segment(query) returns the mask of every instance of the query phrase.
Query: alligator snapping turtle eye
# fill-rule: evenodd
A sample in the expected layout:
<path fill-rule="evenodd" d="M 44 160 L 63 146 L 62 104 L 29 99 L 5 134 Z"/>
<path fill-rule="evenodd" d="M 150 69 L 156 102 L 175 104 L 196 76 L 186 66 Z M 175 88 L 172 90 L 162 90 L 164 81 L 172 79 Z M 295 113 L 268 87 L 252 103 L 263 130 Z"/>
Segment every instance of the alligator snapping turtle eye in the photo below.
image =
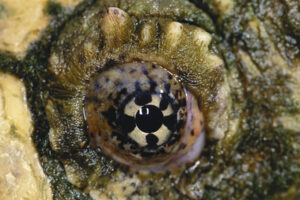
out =
<path fill-rule="evenodd" d="M 203 116 L 198 107 L 197 101 L 193 95 L 184 89 L 174 76 L 158 65 L 149 63 L 131 63 L 112 67 L 105 71 L 97 74 L 92 78 L 88 87 L 85 102 L 85 114 L 91 143 L 95 146 L 101 147 L 103 152 L 110 156 L 114 159 L 133 168 L 138 169 L 156 171 L 165 170 L 188 161 L 192 161 L 198 156 L 202 149 L 204 144 L 203 121 Z"/>
<path fill-rule="evenodd" d="M 94 7 L 67 23 L 59 36 L 57 42 L 53 44 L 49 61 L 49 69 L 52 74 L 46 96 L 46 112 L 50 127 L 49 138 L 51 147 L 58 155 L 65 167 L 68 177 L 83 177 L 100 176 L 98 170 L 103 167 L 100 160 L 109 159 L 104 154 L 116 161 L 137 170 L 148 171 L 163 171 L 179 166 L 181 172 L 185 167 L 185 163 L 189 163 L 198 158 L 204 143 L 203 127 L 209 131 L 209 136 L 220 136 L 226 129 L 223 122 L 227 120 L 227 109 L 228 86 L 223 76 L 223 61 L 217 56 L 212 43 L 212 36 L 202 28 L 155 16 L 147 18 L 113 7 L 105 9 L 98 5 Z M 86 178 L 70 180 L 74 185 L 81 186 L 87 182 Z M 148 127 L 149 121 L 154 122 Z"/>

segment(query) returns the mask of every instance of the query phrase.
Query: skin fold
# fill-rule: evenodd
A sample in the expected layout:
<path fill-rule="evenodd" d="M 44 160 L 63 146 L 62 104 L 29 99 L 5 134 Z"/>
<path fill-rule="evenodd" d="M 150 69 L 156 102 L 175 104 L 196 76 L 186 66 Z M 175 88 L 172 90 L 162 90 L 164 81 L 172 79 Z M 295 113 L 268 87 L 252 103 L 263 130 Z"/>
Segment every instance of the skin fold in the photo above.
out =
<path fill-rule="evenodd" d="M 299 91 L 300 83 L 300 2 L 289 0 L 276 1 L 216 0 L 179 0 L 126 0 L 122 1 L 110 0 L 87 0 L 81 2 L 72 12 L 63 8 L 59 3 L 50 3 L 45 11 L 50 17 L 51 21 L 38 40 L 34 41 L 28 49 L 24 58 L 16 58 L 14 54 L 7 51 L 0 51 L 0 68 L 2 72 L 15 75 L 25 83 L 28 102 L 32 115 L 34 127 L 32 138 L 39 155 L 40 163 L 51 184 L 53 199 L 259 199 L 300 199 L 300 175 L 299 165 L 300 151 L 300 95 Z M 204 149 L 199 157 L 191 163 L 162 173 L 140 173 L 117 163 L 97 149 L 90 146 L 82 110 L 84 102 L 85 89 L 94 73 L 104 68 L 134 61 L 141 61 L 158 63 L 180 79 L 185 87 L 195 96 L 204 115 L 206 139 Z M 112 13 L 115 9 L 124 18 Z"/>

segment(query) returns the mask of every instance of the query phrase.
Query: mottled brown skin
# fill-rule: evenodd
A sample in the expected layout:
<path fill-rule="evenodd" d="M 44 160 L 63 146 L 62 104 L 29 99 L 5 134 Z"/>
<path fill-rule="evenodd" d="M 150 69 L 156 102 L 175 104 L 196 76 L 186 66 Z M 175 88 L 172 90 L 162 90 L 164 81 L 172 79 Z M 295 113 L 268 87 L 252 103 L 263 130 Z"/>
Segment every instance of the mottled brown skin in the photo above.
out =
<path fill-rule="evenodd" d="M 182 0 L 102 1 L 98 0 L 92 6 L 78 7 L 77 14 L 59 29 L 59 36 L 51 41 L 51 52 L 41 56 L 37 47 L 23 62 L 24 69 L 16 73 L 26 81 L 32 106 L 35 115 L 44 117 L 37 122 L 50 123 L 50 148 L 48 144 L 47 128 L 36 125 L 35 141 L 40 152 L 42 165 L 53 183 L 55 199 L 89 199 L 90 192 L 94 189 L 104 191 L 111 199 L 115 194 L 106 186 L 127 178 L 137 177 L 134 187 L 134 192 L 127 194 L 127 198 L 166 199 L 299 199 L 300 176 L 299 167 L 299 117 L 299 52 L 299 1 L 222 1 L 222 8 L 219 1 L 197 0 L 191 2 Z M 198 97 L 199 104 L 204 113 L 207 139 L 205 148 L 198 160 L 184 167 L 185 171 L 173 170 L 165 174 L 137 175 L 102 155 L 101 151 L 90 148 L 82 112 L 84 92 L 89 79 L 97 70 L 117 64 L 132 62 L 133 60 L 155 62 L 181 78 L 186 87 Z M 35 105 L 46 105 L 47 117 L 34 109 L 42 110 Z M 29 70 L 36 62 L 47 69 L 39 68 L 33 72 Z M 2 62 L 1 69 L 6 69 L 6 63 L 15 63 L 7 59 Z M 115 6 L 123 11 L 108 16 L 104 14 L 114 13 Z M 64 169 L 67 175 L 75 175 L 76 179 L 66 179 Z M 39 94 L 32 92 L 35 88 L 43 94 L 42 100 Z M 46 86 L 43 80 L 49 80 Z M 33 86 L 36 81 L 38 86 Z"/>

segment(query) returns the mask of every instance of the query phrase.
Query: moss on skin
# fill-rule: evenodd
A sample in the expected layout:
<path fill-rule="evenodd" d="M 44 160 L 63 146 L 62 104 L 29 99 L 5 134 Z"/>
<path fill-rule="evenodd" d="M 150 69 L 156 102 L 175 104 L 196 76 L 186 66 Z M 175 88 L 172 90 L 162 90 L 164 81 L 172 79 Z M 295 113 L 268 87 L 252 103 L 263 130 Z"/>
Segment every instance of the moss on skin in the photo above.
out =
<path fill-rule="evenodd" d="M 297 189 L 300 187 L 299 156 L 300 158 L 299 133 L 287 129 L 277 120 L 284 112 L 296 117 L 300 113 L 299 104 L 293 97 L 293 92 L 291 85 L 295 81 L 290 69 L 299 68 L 295 62 L 299 57 L 299 36 L 297 23 L 299 12 L 291 1 L 282 1 L 234 1 L 234 6 L 231 11 L 220 13 L 217 5 L 205 0 L 193 2 L 208 13 L 191 9 L 190 13 L 178 13 L 174 11 L 163 17 L 200 26 L 212 34 L 214 39 L 211 51 L 219 53 L 225 62 L 226 74 L 230 87 L 232 100 L 231 119 L 236 120 L 236 132 L 229 134 L 222 140 L 208 140 L 204 152 L 198 162 L 187 168 L 181 176 L 173 173 L 148 177 L 142 175 L 138 178 L 143 182 L 143 187 L 137 189 L 136 194 L 140 197 L 151 195 L 152 199 L 160 198 L 169 199 L 298 199 Z M 100 178 L 94 181 L 107 181 L 107 177 L 114 177 L 114 171 L 121 169 L 119 165 L 102 156 L 100 152 L 93 151 L 86 148 L 76 151 L 70 145 L 63 154 L 56 153 L 50 149 L 48 135 L 49 125 L 45 115 L 45 100 L 49 96 L 48 83 L 54 79 L 48 67 L 48 60 L 50 53 L 50 48 L 57 39 L 59 33 L 69 19 L 82 15 L 83 10 L 91 10 L 104 6 L 117 6 L 125 10 L 136 19 L 141 19 L 144 12 L 150 17 L 144 20 L 152 21 L 154 16 L 160 16 L 161 10 L 146 10 L 157 1 L 140 1 L 136 4 L 130 0 L 120 2 L 116 1 L 84 1 L 71 16 L 62 14 L 55 18 L 55 23 L 50 25 L 42 39 L 34 44 L 23 61 L 19 61 L 7 53 L 0 53 L 0 70 L 16 74 L 26 82 L 29 103 L 33 113 L 35 124 L 34 140 L 40 155 L 41 163 L 53 186 L 55 199 L 89 199 L 88 195 L 68 182 L 62 165 L 57 159 L 61 159 L 72 154 L 70 161 L 79 163 L 78 170 L 82 170 L 88 173 L 95 170 L 101 172 Z M 169 9 L 170 4 L 176 8 L 182 6 L 184 1 L 159 1 Z M 87 179 L 83 177 L 83 186 Z M 73 19 L 67 26 L 72 26 Z M 68 100 L 68 94 L 64 93 L 65 97 Z M 184 17 L 191 13 L 191 17 Z"/>
<path fill-rule="evenodd" d="M 58 15 L 63 13 L 63 8 L 61 4 L 53 0 L 48 0 L 47 3 L 45 10 L 45 12 L 49 15 L 58 16 Z"/>

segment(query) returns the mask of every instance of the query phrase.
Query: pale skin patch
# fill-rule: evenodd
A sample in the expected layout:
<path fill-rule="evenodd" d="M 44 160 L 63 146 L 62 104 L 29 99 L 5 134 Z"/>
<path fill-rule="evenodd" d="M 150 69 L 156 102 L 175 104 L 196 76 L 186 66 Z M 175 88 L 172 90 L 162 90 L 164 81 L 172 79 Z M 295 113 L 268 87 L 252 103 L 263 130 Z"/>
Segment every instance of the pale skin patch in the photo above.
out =
<path fill-rule="evenodd" d="M 276 47 L 275 43 L 271 39 L 270 41 L 270 36 L 267 31 L 264 25 L 258 18 L 254 18 L 248 24 L 251 29 L 256 35 L 260 35 L 264 40 L 264 41 L 268 46 L 268 60 L 272 62 L 273 65 L 278 67 L 283 71 L 280 73 L 290 76 L 293 83 L 288 85 L 294 91 L 292 95 L 296 102 L 299 103 L 300 101 L 300 94 L 299 90 L 300 80 L 300 69 L 299 71 L 300 64 L 300 60 L 295 60 L 293 64 L 294 64 L 295 68 L 290 68 L 287 63 L 285 59 L 281 56 Z M 278 119 L 283 125 L 286 129 L 293 130 L 299 130 L 299 115 L 291 115 L 287 113 L 283 113 Z M 247 62 L 247 69 L 255 69 L 256 66 Z M 242 62 L 250 60 L 249 56 L 242 56 Z M 276 127 L 277 123 L 275 120 L 274 124 Z M 259 72 L 259 70 L 255 70 L 255 72 Z"/>
<path fill-rule="evenodd" d="M 67 7 L 74 7 L 79 3 L 83 1 L 84 0 L 55 0 L 58 2 L 62 4 L 62 6 Z"/>
<path fill-rule="evenodd" d="M 211 35 L 207 32 L 200 28 L 197 28 L 194 32 L 194 41 L 196 44 L 200 46 L 201 45 L 205 45 L 206 47 L 210 44 L 212 39 Z"/>
<path fill-rule="evenodd" d="M 244 51 L 241 49 L 239 49 L 238 53 L 239 57 L 240 55 L 241 63 L 246 66 L 248 67 L 244 69 L 246 69 L 250 71 L 248 72 L 254 76 L 261 76 L 261 73 L 257 67 L 252 61 L 250 56 Z"/>
<path fill-rule="evenodd" d="M 134 175 L 128 177 L 122 172 L 118 171 L 116 177 L 115 175 L 115 180 L 107 184 L 103 187 L 99 188 L 93 188 L 95 187 L 87 188 L 86 190 L 90 195 L 92 199 L 97 200 L 110 200 L 115 198 L 113 197 L 117 197 L 117 199 L 121 200 L 132 199 L 136 199 L 134 198 L 133 197 L 134 193 L 138 187 L 140 187 L 142 183 L 135 173 Z"/>
<path fill-rule="evenodd" d="M 106 45 L 113 47 L 119 46 L 119 45 L 123 44 L 129 40 L 130 36 L 130 34 L 129 34 L 132 29 L 132 23 L 130 18 L 128 14 L 122 10 L 118 8 L 114 7 L 109 7 L 106 11 L 101 24 L 101 30 L 106 40 Z"/>
<path fill-rule="evenodd" d="M 0 20 L 0 50 L 4 50 L 12 52 L 21 57 L 23 57 L 27 48 L 31 41 L 37 39 L 42 30 L 45 28 L 50 20 L 48 16 L 46 16 L 43 10 L 45 8 L 47 0 L 1 0 L 0 3 L 4 3 L 8 14 Z"/>
<path fill-rule="evenodd" d="M 50 21 L 50 19 L 44 11 L 48 0 L 0 0 L 1 4 L 5 5 L 5 14 L 2 15 L 0 19 L 0 50 L 4 51 L 8 51 L 13 53 L 20 58 L 24 57 L 27 49 L 31 42 L 37 39 L 41 33 L 46 27 Z M 66 8 L 71 8 L 76 6 L 76 5 L 83 0 L 55 0 L 60 3 Z"/>
<path fill-rule="evenodd" d="M 234 1 L 232 0 L 212 0 L 212 2 L 220 13 L 222 13 L 222 15 L 225 15 L 231 13 L 234 7 Z"/>
<path fill-rule="evenodd" d="M 36 151 L 31 138 L 32 130 L 32 123 L 30 114 L 26 102 L 24 84 L 16 78 L 10 75 L 0 74 L 0 199 L 4 199 L 17 200 L 21 199 L 42 200 L 52 200 L 51 190 L 48 181 L 43 172 L 38 159 L 38 155 Z"/>
<path fill-rule="evenodd" d="M 166 39 L 165 44 L 168 48 L 172 48 L 176 47 L 179 42 L 181 37 L 183 33 L 183 25 L 181 23 L 177 22 L 172 22 L 168 24 L 166 30 L 165 29 Z"/>
<path fill-rule="evenodd" d="M 154 27 L 149 24 L 144 24 L 141 29 L 139 37 L 140 39 L 140 41 L 139 41 L 142 46 L 144 46 L 148 44 L 153 40 L 154 34 L 156 30 L 153 30 L 156 28 Z"/>

